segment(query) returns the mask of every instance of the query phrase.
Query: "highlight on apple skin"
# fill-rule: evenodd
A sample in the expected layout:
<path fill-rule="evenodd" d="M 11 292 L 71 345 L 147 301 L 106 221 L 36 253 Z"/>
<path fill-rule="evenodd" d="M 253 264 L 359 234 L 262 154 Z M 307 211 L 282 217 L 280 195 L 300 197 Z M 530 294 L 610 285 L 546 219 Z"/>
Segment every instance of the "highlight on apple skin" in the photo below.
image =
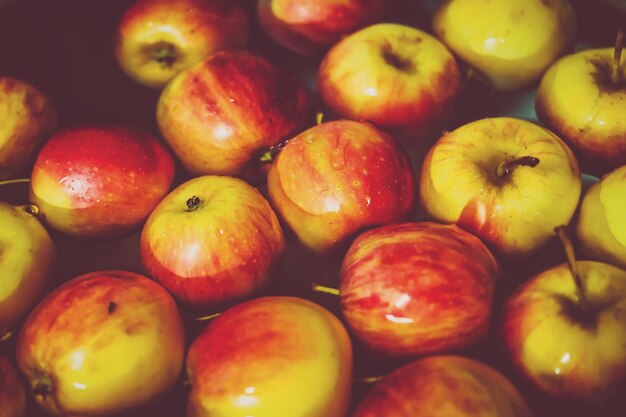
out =
<path fill-rule="evenodd" d="M 428 222 L 412 222 L 382 226 L 362 233 L 354 240 L 343 260 L 340 273 L 340 295 L 342 312 L 348 326 L 357 338 L 376 352 L 392 356 L 406 357 L 463 350 L 470 347 L 485 335 L 491 323 L 493 298 L 499 267 L 493 255 L 478 238 L 455 225 L 445 225 Z"/>
<path fill-rule="evenodd" d="M 343 325 L 333 314 L 317 304 L 301 298 L 282 296 L 270 296 L 247 301 L 229 309 L 213 320 L 192 343 L 188 352 L 186 366 L 191 388 L 188 405 L 188 417 L 239 417 L 245 415 L 260 417 L 346 417 L 351 402 L 352 370 L 352 349 L 349 336 Z"/>
<path fill-rule="evenodd" d="M 322 123 L 306 130 L 289 140 L 273 161 L 268 175 L 267 188 L 270 202 L 283 222 L 307 248 L 320 254 L 343 254 L 355 234 L 363 229 L 404 220 L 412 216 L 415 205 L 416 185 L 415 173 L 405 152 L 391 136 L 368 123 L 346 120 L 339 120 Z"/>
<path fill-rule="evenodd" d="M 381 23 L 366 27 L 345 37 L 327 52 L 320 65 L 317 77 L 317 86 L 320 97 L 333 114 L 349 119 L 369 121 L 380 128 L 391 132 L 408 145 L 413 145 L 429 139 L 438 132 L 451 114 L 462 88 L 460 72 L 454 56 L 438 39 L 423 31 L 409 26 L 389 23 Z"/>
<path fill-rule="evenodd" d="M 242 48 L 247 45 L 249 28 L 247 13 L 236 0 L 138 0 L 131 4 L 125 12 L 118 25 L 114 46 L 115 57 L 123 71 L 134 80 L 143 85 L 154 88 L 162 88 L 177 74 L 201 61 L 210 55 L 221 50 Z"/>
<path fill-rule="evenodd" d="M 138 128 L 124 126 L 95 124 L 75 126 L 56 132 L 45 144 L 38 154 L 31 174 L 30 191 L 30 201 L 38 207 L 42 222 L 53 229 L 75 238 L 87 240 L 117 238 L 131 234 L 139 228 L 159 201 L 168 193 L 173 182 L 175 170 L 174 159 L 165 145 L 152 135 Z"/>

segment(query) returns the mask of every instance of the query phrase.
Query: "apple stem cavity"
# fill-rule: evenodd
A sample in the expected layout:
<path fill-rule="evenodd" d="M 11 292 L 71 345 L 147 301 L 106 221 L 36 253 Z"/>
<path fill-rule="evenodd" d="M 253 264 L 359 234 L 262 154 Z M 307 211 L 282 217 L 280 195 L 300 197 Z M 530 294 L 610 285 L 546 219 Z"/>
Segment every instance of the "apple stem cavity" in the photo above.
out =
<path fill-rule="evenodd" d="M 624 44 L 624 32 L 622 29 L 618 29 L 615 44 L 613 58 L 611 76 L 611 80 L 614 85 L 618 85 L 621 81 L 621 70 L 620 72 L 621 58 L 622 51 Z"/>
<path fill-rule="evenodd" d="M 313 291 L 332 295 L 338 296 L 341 294 L 340 293 L 339 289 L 332 287 L 321 285 L 316 283 L 312 283 L 311 287 Z"/>
<path fill-rule="evenodd" d="M 563 246 L 570 271 L 574 280 L 579 306 L 584 315 L 590 315 L 592 311 L 586 297 L 583 284 L 579 270 L 577 266 L 574 248 L 574 246 L 568 234 L 565 226 L 558 226 L 555 230 Z"/>
<path fill-rule="evenodd" d="M 538 158 L 530 156 L 524 156 L 511 160 L 505 161 L 499 164 L 496 169 L 496 176 L 501 179 L 506 177 L 510 175 L 517 166 L 523 166 L 534 167 L 538 165 L 540 161 Z"/>
<path fill-rule="evenodd" d="M 200 198 L 194 195 L 195 196 L 190 197 L 186 202 L 187 211 L 190 212 L 197 210 L 200 206 L 201 201 Z"/>
<path fill-rule="evenodd" d="M 28 214 L 37 218 L 40 212 L 39 207 L 34 204 L 30 204 L 22 206 L 22 210 Z"/>

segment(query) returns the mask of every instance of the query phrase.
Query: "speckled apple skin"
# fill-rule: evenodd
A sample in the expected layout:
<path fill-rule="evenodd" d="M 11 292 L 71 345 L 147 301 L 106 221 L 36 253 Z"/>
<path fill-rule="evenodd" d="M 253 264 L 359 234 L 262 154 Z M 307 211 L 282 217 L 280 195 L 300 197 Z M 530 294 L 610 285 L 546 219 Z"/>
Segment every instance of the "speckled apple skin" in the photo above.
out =
<path fill-rule="evenodd" d="M 173 182 L 175 168 L 173 158 L 166 147 L 153 136 L 137 128 L 108 125 L 94 125 L 73 127 L 58 132 L 48 140 L 39 153 L 31 174 L 30 199 L 39 209 L 42 221 L 54 229 L 76 238 L 89 239 L 112 238 L 129 234 L 136 230 L 160 200 L 167 194 Z"/>
<path fill-rule="evenodd" d="M 411 356 L 438 353 L 467 348 L 485 335 L 491 320 L 491 310 L 495 284 L 499 269 L 494 256 L 478 238 L 456 226 L 425 222 L 414 222 L 389 225 L 370 230 L 358 236 L 352 244 L 343 261 L 340 273 L 340 290 L 342 311 L 349 327 L 359 339 L 376 351 L 393 356 Z"/>
<path fill-rule="evenodd" d="M 340 249 L 360 230 L 367 228 L 408 219 L 413 213 L 416 195 L 416 178 L 406 154 L 389 135 L 367 123 L 344 120 L 323 123 L 307 130 L 290 140 L 278 155 L 268 174 L 268 191 L 270 199 L 277 212 L 296 235 L 306 246 L 319 253 L 329 253 Z"/>
<path fill-rule="evenodd" d="M 352 350 L 347 331 L 335 316 L 315 303 L 296 297 L 263 297 L 234 306 L 212 321 L 191 345 L 187 359 L 187 373 L 192 385 L 187 417 L 236 417 L 246 415 L 258 417 L 345 417 L 349 408 L 352 379 Z"/>

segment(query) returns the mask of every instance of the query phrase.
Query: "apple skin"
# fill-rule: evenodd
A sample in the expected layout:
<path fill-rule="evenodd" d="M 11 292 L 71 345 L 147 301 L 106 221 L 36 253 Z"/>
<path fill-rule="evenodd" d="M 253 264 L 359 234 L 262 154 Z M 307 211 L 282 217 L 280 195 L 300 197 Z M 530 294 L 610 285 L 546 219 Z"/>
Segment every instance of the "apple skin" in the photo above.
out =
<path fill-rule="evenodd" d="M 420 179 L 420 201 L 426 212 L 433 218 L 445 223 L 454 223 L 478 236 L 497 254 L 513 258 L 528 257 L 554 237 L 554 227 L 569 224 L 578 205 L 582 188 L 582 181 L 579 166 L 571 150 L 561 139 L 547 129 L 525 120 L 505 117 L 483 119 L 471 122 L 443 135 L 432 147 L 423 162 Z M 532 155 L 540 160 L 536 166 L 517 166 L 507 175 L 500 177 L 496 172 L 499 164 Z"/>
<path fill-rule="evenodd" d="M 294 52 L 305 55 L 317 55 L 340 40 L 344 36 L 384 18 L 388 10 L 389 3 L 379 0 L 260 0 L 257 7 L 257 14 L 262 27 L 271 38 L 283 46 Z"/>
<path fill-rule="evenodd" d="M 415 174 L 405 153 L 389 135 L 367 123 L 343 120 L 320 123 L 290 139 L 274 160 L 268 173 L 267 188 L 270 201 L 279 216 L 305 246 L 320 254 L 338 253 L 344 250 L 353 235 L 365 228 L 399 221 L 410 218 L 415 205 L 416 185 Z"/>
<path fill-rule="evenodd" d="M 626 270 L 626 228 L 624 218 L 626 210 L 626 164 L 605 175 L 598 181 L 592 184 L 583 196 L 576 222 L 576 235 L 581 249 L 588 258 L 612 264 Z"/>
<path fill-rule="evenodd" d="M 626 306 L 626 271 L 608 264 L 592 261 L 577 261 L 587 300 L 593 310 L 593 315 L 585 315 L 578 307 L 578 297 L 572 275 L 566 263 L 549 269 L 531 278 L 521 286 L 505 301 L 501 326 L 502 340 L 507 353 L 516 370 L 537 389 L 553 398 L 598 405 L 616 395 L 621 395 L 626 382 Z"/>
<path fill-rule="evenodd" d="M 613 57 L 613 48 L 602 48 L 582 51 L 563 57 L 548 69 L 542 79 L 537 92 L 535 106 L 537 115 L 542 122 L 567 142 L 577 157 L 583 172 L 600 176 L 618 167 L 626 164 L 626 123 L 624 115 L 626 111 L 626 66 L 621 66 L 621 82 L 614 86 L 611 81 L 611 68 Z"/>
<path fill-rule="evenodd" d="M 501 373 L 488 365 L 473 359 L 460 356 L 446 355 L 437 355 L 414 361 L 392 372 L 374 386 L 361 402 L 352 417 L 445 417 L 452 416 L 475 417 L 493 416 L 504 417 L 533 417 L 531 409 L 516 387 Z"/>
<path fill-rule="evenodd" d="M 144 225 L 140 239 L 140 254 L 145 270 L 171 292 L 179 303 L 192 310 L 207 311 L 213 308 L 230 304 L 250 296 L 265 287 L 282 266 L 285 249 L 285 241 L 281 227 L 275 213 L 260 192 L 244 181 L 236 178 L 217 176 L 201 176 L 183 183 L 166 196 L 153 211 Z M 188 208 L 187 201 L 194 196 L 199 197 L 199 207 L 191 212 Z"/>
<path fill-rule="evenodd" d="M 247 14 L 239 4 L 230 0 L 139 0 L 132 4 L 125 12 L 118 26 L 114 50 L 118 62 L 123 70 L 134 80 L 148 87 L 162 88 L 177 74 L 199 62 L 217 51 L 233 48 L 242 48 L 246 46 L 248 34 L 248 21 Z"/>
<path fill-rule="evenodd" d="M 433 17 L 432 25 L 434 34 L 458 56 L 475 70 L 480 78 L 492 89 L 502 92 L 516 92 L 533 87 L 552 63 L 573 47 L 577 30 L 577 21 L 574 9 L 568 0 L 500 0 L 496 2 L 488 0 L 446 0 L 440 3 Z M 476 12 L 481 10 L 489 11 L 485 13 Z"/>
<path fill-rule="evenodd" d="M 187 358 L 187 372 L 192 388 L 189 399 L 187 417 L 237 417 L 245 415 L 260 417 L 346 417 L 350 403 L 352 376 L 352 347 L 347 331 L 334 315 L 320 306 L 302 298 L 274 296 L 258 298 L 235 306 L 213 320 L 191 344 Z"/>
<path fill-rule="evenodd" d="M 411 356 L 438 353 L 467 348 L 484 336 L 489 327 L 494 290 L 499 268 L 494 256 L 478 238 L 454 225 L 445 225 L 428 222 L 410 222 L 383 226 L 364 232 L 355 239 L 343 260 L 340 275 L 340 292 L 342 312 L 349 327 L 356 337 L 375 351 L 392 356 Z"/>
<path fill-rule="evenodd" d="M 246 51 L 223 51 L 215 54 L 176 77 L 164 90 L 159 98 L 156 117 L 160 131 L 187 170 L 196 175 L 222 175 L 242 177 L 251 182 L 264 182 L 266 169 L 260 159 L 264 152 L 299 131 L 310 122 L 310 106 L 308 97 L 302 86 L 292 77 L 264 58 Z"/>
<path fill-rule="evenodd" d="M 37 156 L 31 176 L 30 193 L 31 202 L 39 208 L 42 221 L 53 229 L 78 239 L 94 239 L 115 238 L 131 234 L 139 227 L 156 205 L 169 191 L 174 179 L 175 167 L 173 158 L 165 146 L 150 134 L 135 128 L 111 125 L 87 125 L 68 128 L 54 134 L 46 143 Z"/>
<path fill-rule="evenodd" d="M 382 23 L 369 26 L 347 36 L 330 49 L 320 65 L 317 77 L 317 87 L 323 102 L 335 113 L 344 118 L 369 121 L 378 127 L 396 134 L 409 144 L 425 140 L 440 129 L 451 113 L 461 90 L 460 74 L 455 58 L 441 42 L 426 32 L 405 25 Z"/>
<path fill-rule="evenodd" d="M 0 417 L 21 417 L 25 415 L 26 407 L 26 398 L 24 386 L 20 376 L 11 361 L 6 356 L 0 356 Z"/>
<path fill-rule="evenodd" d="M 7 77 L 0 77 L 0 127 L 0 180 L 11 178 L 19 173 L 33 162 L 35 155 L 47 137 L 57 128 L 57 117 L 55 107 L 50 98 L 34 86 L 24 81 Z"/>
<path fill-rule="evenodd" d="M 20 333 L 16 347 L 18 365 L 28 381 L 37 403 L 49 413 L 60 416 L 106 415 L 142 405 L 170 389 L 181 373 L 184 359 L 185 338 L 182 320 L 175 302 L 166 290 L 157 283 L 142 275 L 125 271 L 108 270 L 92 272 L 69 280 L 47 295 L 28 317 Z"/>
<path fill-rule="evenodd" d="M 0 202 L 0 271 L 0 275 L 2 282 L 0 286 L 0 337 L 8 331 L 27 315 L 52 284 L 53 275 L 55 271 L 56 251 L 55 245 L 47 231 L 32 212 L 33 208 L 29 206 L 15 206 L 4 202 Z"/>

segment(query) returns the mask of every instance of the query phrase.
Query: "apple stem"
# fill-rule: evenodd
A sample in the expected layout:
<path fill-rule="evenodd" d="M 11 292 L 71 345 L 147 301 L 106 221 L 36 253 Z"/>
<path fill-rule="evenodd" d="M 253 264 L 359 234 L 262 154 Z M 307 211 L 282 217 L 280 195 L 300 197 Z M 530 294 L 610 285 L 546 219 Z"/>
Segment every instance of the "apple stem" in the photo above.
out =
<path fill-rule="evenodd" d="M 376 375 L 378 376 L 358 377 L 354 377 L 353 379 L 355 382 L 368 384 L 372 384 L 376 383 L 385 378 L 386 375 Z"/>
<path fill-rule="evenodd" d="M 191 212 L 197 210 L 199 207 L 201 202 L 200 198 L 194 195 L 186 201 L 187 211 Z"/>
<path fill-rule="evenodd" d="M 5 334 L 0 337 L 0 342 L 3 342 L 8 340 L 13 336 L 13 332 L 9 330 Z"/>
<path fill-rule="evenodd" d="M 503 178 L 511 174 L 514 169 L 519 166 L 525 166 L 534 167 L 538 165 L 540 161 L 538 158 L 530 156 L 525 156 L 500 163 L 496 169 L 496 176 L 499 178 Z"/>
<path fill-rule="evenodd" d="M 25 183 L 29 183 L 31 179 L 27 178 L 19 178 L 21 179 L 16 179 L 6 180 L 0 181 L 0 186 L 16 184 Z"/>
<path fill-rule="evenodd" d="M 223 313 L 219 312 L 217 313 L 216 313 L 204 316 L 196 317 L 195 320 L 198 321 L 208 321 L 213 319 L 221 315 Z"/>
<path fill-rule="evenodd" d="M 314 282 L 311 286 L 312 290 L 316 292 L 324 293 L 334 295 L 339 297 L 340 293 L 339 289 L 322 285 L 315 283 Z"/>
<path fill-rule="evenodd" d="M 259 161 L 265 163 L 271 163 L 275 158 L 278 153 L 286 146 L 290 139 L 286 139 L 270 147 L 261 154 Z"/>
<path fill-rule="evenodd" d="M 319 110 L 316 114 L 316 125 L 319 125 L 323 123 L 324 115 L 324 113 L 320 111 Z"/>
<path fill-rule="evenodd" d="M 583 284 L 579 270 L 577 266 L 574 248 L 574 246 L 568 234 L 565 226 L 558 226 L 555 230 L 564 248 L 569 268 L 574 280 L 579 304 L 582 310 L 586 314 L 590 314 L 591 309 L 586 297 Z"/>
<path fill-rule="evenodd" d="M 614 49 L 613 62 L 611 76 L 611 80 L 614 86 L 620 83 L 621 79 L 620 75 L 621 75 L 620 67 L 621 61 L 621 56 L 622 50 L 624 46 L 624 32 L 622 29 L 618 29 L 616 37 L 615 45 Z"/>

